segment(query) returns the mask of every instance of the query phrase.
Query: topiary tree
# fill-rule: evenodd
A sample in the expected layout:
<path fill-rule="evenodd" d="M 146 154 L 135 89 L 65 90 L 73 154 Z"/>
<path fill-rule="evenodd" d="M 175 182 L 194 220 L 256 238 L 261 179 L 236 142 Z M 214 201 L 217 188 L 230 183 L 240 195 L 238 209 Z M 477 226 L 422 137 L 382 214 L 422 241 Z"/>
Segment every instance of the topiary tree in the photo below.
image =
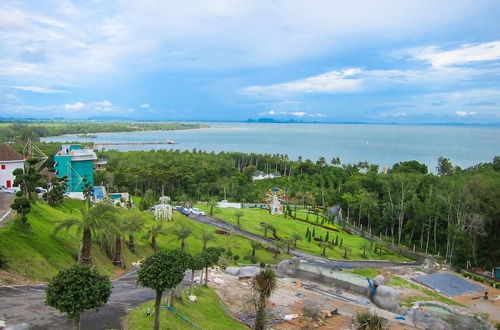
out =
<path fill-rule="evenodd" d="M 185 251 L 178 249 L 174 250 L 158 251 L 143 261 L 138 271 L 138 275 L 137 284 L 156 290 L 155 309 L 154 330 L 160 330 L 160 320 L 159 316 L 161 299 L 163 292 L 167 289 L 173 290 L 182 280 L 185 272 L 189 266 L 189 256 Z"/>
<path fill-rule="evenodd" d="M 10 205 L 11 209 L 15 211 L 18 215 L 18 220 L 20 224 L 24 227 L 29 227 L 29 225 L 27 221 L 27 215 L 31 210 L 31 205 L 29 199 L 25 197 L 20 196 L 15 198 L 12 204 Z"/>
<path fill-rule="evenodd" d="M 74 329 L 80 329 L 80 314 L 86 310 L 93 309 L 97 311 L 107 303 L 111 293 L 111 283 L 108 277 L 100 274 L 95 270 L 86 265 L 77 264 L 67 269 L 61 270 L 50 282 L 45 290 L 46 296 L 45 304 L 58 310 L 63 313 L 67 314 L 68 318 L 74 320 Z"/>
<path fill-rule="evenodd" d="M 203 268 L 205 268 L 205 286 L 208 286 L 208 268 L 214 265 L 218 262 L 221 253 L 220 249 L 213 247 L 209 247 L 202 251 L 200 255 L 201 259 L 202 257 Z"/>
<path fill-rule="evenodd" d="M 189 268 L 190 268 L 192 272 L 191 276 L 191 280 L 189 292 L 189 295 L 192 295 L 192 291 L 194 279 L 195 270 L 203 270 L 204 266 L 204 262 L 203 258 L 201 254 L 196 255 L 192 256 L 191 257 L 189 261 Z"/>
<path fill-rule="evenodd" d="M 50 181 L 47 192 L 43 195 L 45 199 L 50 206 L 56 206 L 62 203 L 66 191 L 67 183 L 67 177 L 65 176 L 61 178 L 57 177 L 53 177 Z"/>
<path fill-rule="evenodd" d="M 254 303 L 256 311 L 256 317 L 254 329 L 259 330 L 263 330 L 266 325 L 266 307 L 268 300 L 272 293 L 277 287 L 276 275 L 274 271 L 270 268 L 266 268 L 256 275 L 255 275 L 253 279 L 252 286 L 254 294 Z"/>

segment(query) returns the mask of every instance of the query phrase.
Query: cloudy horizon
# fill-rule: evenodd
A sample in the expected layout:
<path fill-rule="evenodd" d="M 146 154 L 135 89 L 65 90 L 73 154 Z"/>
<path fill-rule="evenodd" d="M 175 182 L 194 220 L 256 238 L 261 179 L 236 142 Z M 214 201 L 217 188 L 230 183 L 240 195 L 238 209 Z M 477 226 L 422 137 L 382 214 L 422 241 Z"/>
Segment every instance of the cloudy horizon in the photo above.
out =
<path fill-rule="evenodd" d="M 187 1 L 182 3 L 158 1 L 47 1 L 43 2 L 6 0 L 0 4 L 0 118 L 46 118 L 85 119 L 91 117 L 118 117 L 142 120 L 243 120 L 262 117 L 286 120 L 333 122 L 345 121 L 407 123 L 500 123 L 500 26 L 496 13 L 500 12 L 500 3 L 496 1 L 405 1 L 389 0 L 377 2 L 353 1 L 348 3 L 289 1 Z"/>

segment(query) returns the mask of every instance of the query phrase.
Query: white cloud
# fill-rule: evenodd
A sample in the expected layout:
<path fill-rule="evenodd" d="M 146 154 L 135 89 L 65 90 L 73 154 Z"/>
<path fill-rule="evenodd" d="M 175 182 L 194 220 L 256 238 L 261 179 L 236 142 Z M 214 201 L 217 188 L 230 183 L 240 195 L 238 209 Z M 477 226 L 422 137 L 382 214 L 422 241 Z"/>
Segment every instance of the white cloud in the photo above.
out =
<path fill-rule="evenodd" d="M 26 91 L 37 93 L 48 94 L 64 93 L 68 93 L 68 91 L 64 90 L 54 89 L 41 87 L 35 86 L 8 86 L 11 88 Z"/>
<path fill-rule="evenodd" d="M 62 107 L 65 109 L 73 111 L 77 111 L 83 109 L 86 105 L 85 103 L 81 102 L 77 102 L 73 104 L 66 104 Z"/>
<path fill-rule="evenodd" d="M 147 109 L 150 108 L 150 105 L 146 103 L 147 104 L 141 104 L 139 107 L 143 109 Z"/>
<path fill-rule="evenodd" d="M 327 116 L 321 113 L 319 113 L 313 114 L 302 111 L 295 111 L 291 112 L 285 111 L 281 111 L 269 110 L 271 111 L 263 112 L 259 113 L 259 115 L 269 115 L 273 116 L 278 115 L 302 117 L 327 117 Z"/>
<path fill-rule="evenodd" d="M 17 12 L 12 10 L 7 11 L 0 9 L 0 31 L 3 30 L 13 30 L 23 28 L 27 25 L 27 22 L 25 18 Z"/>
<path fill-rule="evenodd" d="M 264 86 L 252 86 L 244 88 L 243 92 L 247 94 L 258 95 L 277 95 L 291 93 L 330 93 L 351 92 L 360 91 L 363 80 L 359 76 L 363 71 L 357 68 L 352 68 L 341 71 L 333 71 L 289 82 Z"/>
<path fill-rule="evenodd" d="M 484 61 L 500 60 L 500 41 L 493 41 L 479 44 L 465 44 L 458 48 L 446 51 L 442 50 L 437 47 L 429 47 L 417 51 L 414 58 L 427 61 L 434 67 L 442 67 L 467 64 Z"/>
<path fill-rule="evenodd" d="M 460 117 L 470 116 L 472 115 L 476 115 L 476 112 L 472 111 L 474 112 L 458 111 L 456 111 L 455 114 Z"/>
<path fill-rule="evenodd" d="M 301 117 L 302 117 L 307 114 L 304 112 L 293 112 L 289 114 L 291 115 Z"/>

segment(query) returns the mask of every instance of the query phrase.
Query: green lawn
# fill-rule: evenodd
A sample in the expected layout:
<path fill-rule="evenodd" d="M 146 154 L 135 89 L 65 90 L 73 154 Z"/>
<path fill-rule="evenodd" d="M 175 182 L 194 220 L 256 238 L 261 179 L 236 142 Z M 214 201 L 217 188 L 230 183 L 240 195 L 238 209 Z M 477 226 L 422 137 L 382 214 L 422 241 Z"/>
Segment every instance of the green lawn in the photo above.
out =
<path fill-rule="evenodd" d="M 211 330 L 230 329 L 248 329 L 225 313 L 226 308 L 213 289 L 202 287 L 196 287 L 193 292 L 197 296 L 197 300 L 194 304 L 188 301 L 186 294 L 183 295 L 182 301 L 177 301 L 174 305 L 176 311 L 203 329 Z M 150 301 L 141 305 L 126 316 L 125 321 L 125 329 L 130 330 L 152 329 L 154 321 L 154 316 L 146 317 L 146 309 L 149 308 L 154 312 L 154 301 Z M 182 319 L 176 314 L 166 309 L 162 308 L 160 315 L 160 325 L 161 329 L 194 329 L 195 327 Z"/>
<path fill-rule="evenodd" d="M 315 225 L 315 216 L 310 217 L 311 223 L 306 223 L 289 217 L 285 219 L 285 216 L 271 215 L 265 210 L 255 209 L 243 209 L 244 216 L 240 220 L 241 228 L 253 233 L 260 235 L 265 235 L 260 225 L 262 221 L 273 225 L 277 230 L 277 234 L 280 238 L 289 237 L 296 233 L 302 236 L 303 240 L 298 242 L 297 249 L 317 255 L 321 255 L 321 249 L 317 242 L 313 241 L 309 242 L 305 240 L 306 228 L 315 229 L 315 237 L 326 237 L 327 230 L 329 233 L 329 240 L 338 236 L 339 246 L 342 239 L 344 245 L 352 249 L 348 254 L 348 259 L 355 260 L 369 259 L 374 260 L 405 261 L 410 261 L 410 260 L 389 250 L 385 250 L 381 255 L 370 250 L 370 241 L 356 235 L 351 235 L 345 232 L 339 226 L 331 226 L 339 231 L 330 230 Z M 228 208 L 214 208 L 214 216 L 224 220 L 233 224 L 237 224 L 237 219 L 234 214 L 237 210 Z M 338 245 L 332 249 L 326 248 L 326 256 L 330 258 L 342 259 L 344 252 Z M 204 205 L 199 205 L 199 207 L 209 213 L 209 207 Z M 366 258 L 363 254 L 363 250 L 361 247 L 366 244 Z"/>
<path fill-rule="evenodd" d="M 53 236 L 53 230 L 58 221 L 71 217 L 79 216 L 79 212 L 82 202 L 77 200 L 66 199 L 61 207 L 53 208 L 40 201 L 32 205 L 32 211 L 28 216 L 28 220 L 32 227 L 32 231 L 27 233 L 19 229 L 15 223 L 11 222 L 4 228 L 0 229 L 0 250 L 7 259 L 7 267 L 28 278 L 38 281 L 47 281 L 55 275 L 59 270 L 70 266 L 76 261 L 81 240 L 80 236 L 76 234 L 76 230 L 60 231 L 57 236 Z M 187 248 L 189 252 L 195 254 L 202 251 L 202 242 L 199 238 L 202 230 L 213 231 L 213 227 L 193 221 L 174 211 L 174 221 L 164 222 L 164 226 L 170 232 L 174 226 L 184 223 L 192 229 L 193 235 L 187 239 Z M 93 261 L 98 271 L 111 277 L 115 276 L 120 270 L 112 264 L 104 250 L 94 243 L 92 250 Z M 149 242 L 143 238 L 146 228 L 144 232 L 136 235 L 138 255 L 133 255 L 124 244 L 122 251 L 126 265 L 130 266 L 132 262 L 148 256 L 153 252 Z M 233 255 L 240 255 L 240 262 L 245 262 L 242 257 L 251 253 L 250 240 L 235 236 L 234 241 Z M 157 242 L 158 247 L 168 249 L 180 247 L 180 243 L 172 233 L 158 237 Z M 271 263 L 277 262 L 269 252 L 258 249 L 256 255 L 258 262 Z M 228 246 L 224 236 L 215 234 L 214 240 L 209 242 L 207 246 Z M 147 229 L 155 222 L 151 211 L 144 212 Z M 119 214 L 125 214 L 129 210 L 121 209 Z"/>

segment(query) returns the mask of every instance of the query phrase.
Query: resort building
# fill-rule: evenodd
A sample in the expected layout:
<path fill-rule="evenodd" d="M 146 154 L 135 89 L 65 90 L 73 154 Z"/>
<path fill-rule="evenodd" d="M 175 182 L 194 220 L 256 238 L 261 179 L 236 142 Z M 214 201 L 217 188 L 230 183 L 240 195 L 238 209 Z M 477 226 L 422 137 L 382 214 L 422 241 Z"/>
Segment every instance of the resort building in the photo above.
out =
<path fill-rule="evenodd" d="M 0 186 L 11 188 L 13 184 L 15 177 L 13 174 L 13 171 L 18 168 L 24 169 L 24 164 L 25 160 L 23 156 L 8 145 L 3 142 L 0 146 Z"/>
<path fill-rule="evenodd" d="M 255 171 L 252 177 L 252 181 L 267 179 L 279 178 L 282 175 L 278 172 L 268 173 L 267 174 L 261 171 L 257 171 L 259 170 Z"/>
<path fill-rule="evenodd" d="M 65 176 L 68 178 L 67 185 L 67 191 L 69 192 L 82 193 L 84 186 L 84 178 L 92 187 L 94 184 L 94 179 L 93 175 L 94 167 L 94 161 L 98 159 L 94 151 L 90 149 L 82 149 L 80 145 L 62 145 L 54 157 L 56 173 L 60 178 Z"/>

